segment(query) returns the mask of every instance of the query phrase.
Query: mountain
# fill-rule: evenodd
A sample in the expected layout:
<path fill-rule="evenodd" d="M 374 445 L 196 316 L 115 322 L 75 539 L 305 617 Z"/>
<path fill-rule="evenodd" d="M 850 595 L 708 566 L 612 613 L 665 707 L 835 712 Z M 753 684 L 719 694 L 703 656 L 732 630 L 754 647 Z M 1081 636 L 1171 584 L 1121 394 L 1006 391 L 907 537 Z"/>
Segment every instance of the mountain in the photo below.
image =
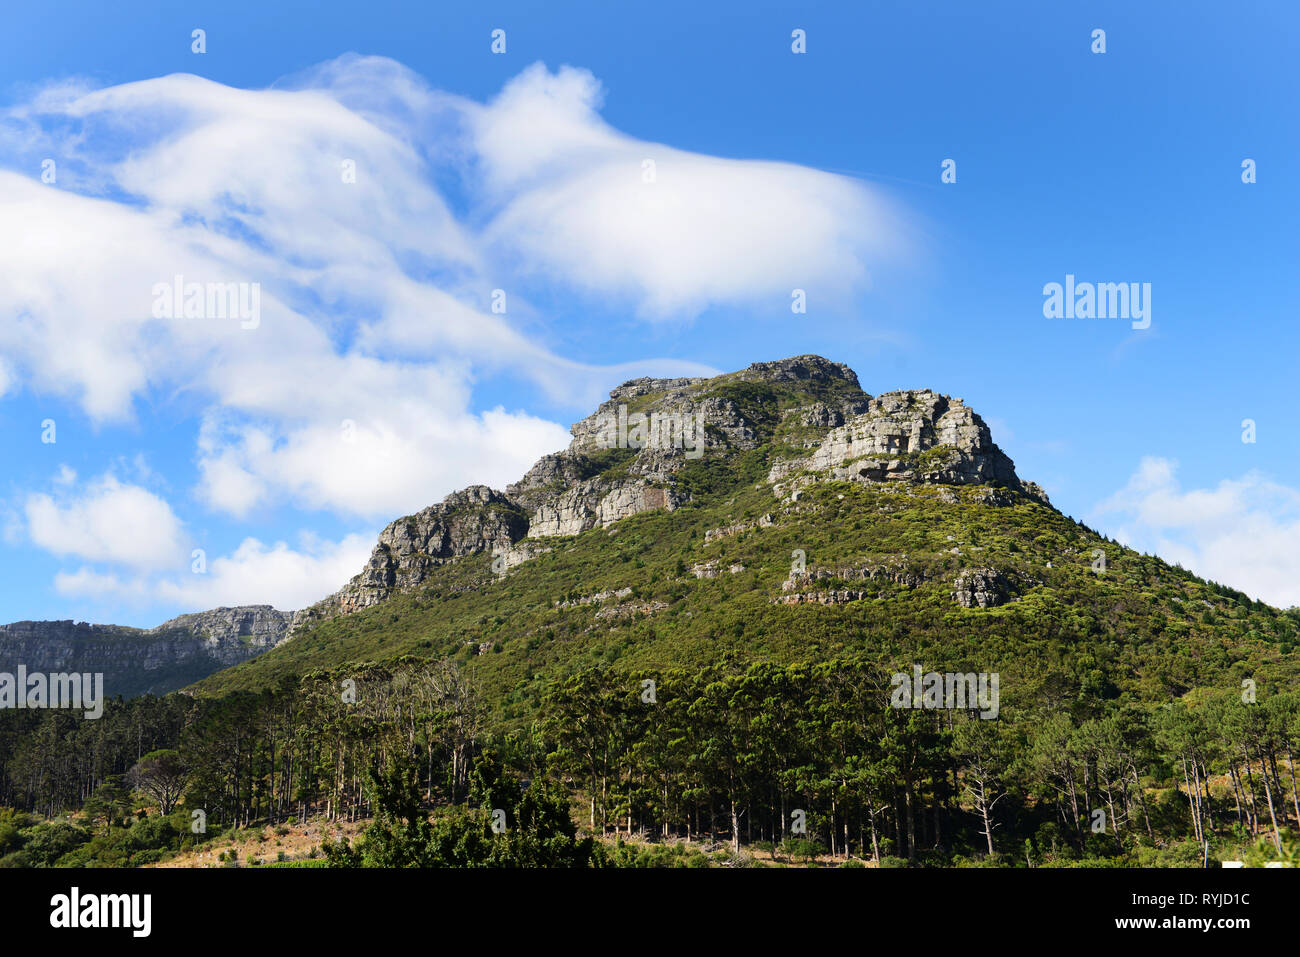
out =
<path fill-rule="evenodd" d="M 159 695 L 179 689 L 222 668 L 242 662 L 269 649 L 288 635 L 294 615 L 263 605 L 216 609 L 180 616 L 151 629 L 68 621 L 23 621 L 0 626 L 0 661 L 7 670 L 23 664 L 29 672 L 62 673 L 104 673 L 106 695 L 128 697 L 148 693 Z"/>
<path fill-rule="evenodd" d="M 847 653 L 964 671 L 1001 672 L 1004 697 L 1022 694 L 1168 700 L 1201 685 L 1232 686 L 1249 675 L 1291 680 L 1300 618 L 1118 545 L 1057 511 L 1037 484 L 1021 479 L 981 418 L 963 400 L 923 389 L 868 395 L 850 368 L 817 356 L 799 356 L 711 378 L 637 379 L 618 386 L 594 413 L 573 426 L 569 448 L 543 458 L 504 492 L 476 485 L 386 527 L 365 567 L 340 591 L 299 614 L 291 637 L 267 653 L 209 677 L 194 687 L 199 694 L 268 687 L 287 675 L 391 661 L 404 655 L 457 660 L 472 670 L 500 718 L 523 721 L 536 712 L 545 680 L 596 665 L 645 670 L 698 668 L 725 660 L 819 661 Z"/>
<path fill-rule="evenodd" d="M 1300 815 L 1300 792 L 1288 774 L 1300 744 L 1300 698 L 1294 694 L 1300 610 L 1281 611 L 1113 542 L 1061 513 L 994 442 L 986 424 L 963 400 L 924 389 L 867 395 L 847 366 L 804 355 L 712 378 L 632 380 L 572 429 L 573 440 L 502 491 L 475 485 L 387 526 L 360 572 L 338 592 L 291 616 L 261 608 L 265 652 L 202 678 L 181 694 L 109 703 L 99 721 L 80 721 L 64 710 L 0 710 L 0 806 L 41 812 L 45 823 L 18 818 L 0 866 L 126 866 L 156 861 L 191 844 L 190 809 L 207 809 L 210 836 L 265 823 L 372 819 L 361 840 L 322 848 L 330 865 L 430 866 L 737 863 L 852 856 L 887 866 L 1134 864 L 1195 867 L 1212 860 L 1280 860 L 1293 855 L 1286 830 Z M 97 825 L 123 797 L 120 779 L 151 751 L 169 752 L 188 775 L 184 805 L 123 827 Z M 126 666 L 156 635 L 105 630 L 98 653 Z M 210 644 L 237 652 L 237 611 Z M 71 829 L 59 816 L 81 805 L 86 826 Z M 189 649 L 202 622 L 177 628 Z"/>
<path fill-rule="evenodd" d="M 382 532 L 366 568 L 341 591 L 305 612 L 304 621 L 322 620 L 368 607 L 425 582 L 441 567 L 480 551 L 497 554 L 504 571 L 548 550 L 547 540 L 574 536 L 651 510 L 673 511 L 692 500 L 690 465 L 708 453 L 721 458 L 766 447 L 773 438 L 789 455 L 773 461 L 767 480 L 779 495 L 819 478 L 885 482 L 922 482 L 958 485 L 986 484 L 1019 491 L 1046 503 L 1042 489 L 1017 479 L 1012 462 L 993 444 L 985 423 L 959 400 L 927 391 L 890 393 L 874 399 L 861 391 L 853 370 L 814 355 L 755 365 L 742 372 L 713 379 L 636 379 L 616 388 L 594 414 L 573 426 L 570 448 L 543 458 L 503 493 L 478 485 L 450 495 L 441 503 L 393 522 Z M 644 436 L 628 437 L 637 427 L 637 417 L 645 417 Z M 659 435 L 668 421 L 669 441 Z"/>

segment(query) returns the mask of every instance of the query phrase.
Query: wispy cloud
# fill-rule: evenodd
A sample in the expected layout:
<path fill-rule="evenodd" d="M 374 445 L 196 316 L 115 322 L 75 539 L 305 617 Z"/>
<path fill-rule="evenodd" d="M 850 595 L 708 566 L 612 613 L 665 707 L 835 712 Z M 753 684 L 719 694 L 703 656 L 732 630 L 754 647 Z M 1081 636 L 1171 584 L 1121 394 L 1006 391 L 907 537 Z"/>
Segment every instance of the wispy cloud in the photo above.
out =
<path fill-rule="evenodd" d="M 500 207 L 484 234 L 493 247 L 516 254 L 523 269 L 538 270 L 593 294 L 623 296 L 647 318 L 677 317 L 723 303 L 788 301 L 793 288 L 812 289 L 824 301 L 844 298 L 869 281 L 869 263 L 896 259 L 907 246 L 902 220 L 881 195 L 848 178 L 790 164 L 715 158 L 627 137 L 610 128 L 598 116 L 602 88 L 590 73 L 565 67 L 553 75 L 539 64 L 525 71 L 485 108 L 467 108 L 475 153 L 488 194 Z"/>

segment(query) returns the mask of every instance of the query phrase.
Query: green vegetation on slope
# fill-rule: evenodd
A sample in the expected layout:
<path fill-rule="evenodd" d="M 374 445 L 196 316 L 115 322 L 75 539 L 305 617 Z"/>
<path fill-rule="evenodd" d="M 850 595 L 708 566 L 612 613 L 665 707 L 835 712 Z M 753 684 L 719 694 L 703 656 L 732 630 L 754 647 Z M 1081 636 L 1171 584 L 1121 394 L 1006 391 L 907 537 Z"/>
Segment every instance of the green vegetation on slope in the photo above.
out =
<path fill-rule="evenodd" d="M 814 662 L 851 651 L 881 662 L 902 658 L 930 667 L 947 660 L 966 670 L 1002 672 L 1004 694 L 1053 672 L 1068 675 L 1079 687 L 1106 697 L 1163 702 L 1201 685 L 1235 686 L 1246 676 L 1285 682 L 1296 675 L 1291 653 L 1300 630 L 1300 614 L 1280 611 L 1110 542 L 1041 503 L 1018 496 L 1010 506 L 981 503 L 981 488 L 883 487 L 849 483 L 821 483 L 782 512 L 765 489 L 705 475 L 695 487 L 715 486 L 675 512 L 649 512 L 554 544 L 554 549 L 497 578 L 482 554 L 446 567 L 435 584 L 348 616 L 322 623 L 261 657 L 209 677 L 195 688 L 202 695 L 268 687 L 288 675 L 410 655 L 459 660 L 481 681 L 503 719 L 519 721 L 535 713 L 542 680 L 599 664 L 636 668 L 704 666 L 731 654 L 743 661 Z M 858 586 L 873 597 L 840 605 L 777 605 L 796 550 L 802 550 L 810 567 L 832 569 L 899 563 L 924 583 L 816 581 L 807 590 Z M 1012 600 L 997 608 L 962 608 L 952 599 L 953 581 L 967 567 L 995 567 L 1015 582 Z M 757 520 L 770 511 L 776 523 L 705 543 L 706 530 Z M 623 588 L 632 588 L 631 597 L 559 608 L 556 604 Z M 718 577 L 696 579 L 692 566 L 713 562 Z M 1094 570 L 1098 548 L 1107 555 L 1104 573 Z"/>

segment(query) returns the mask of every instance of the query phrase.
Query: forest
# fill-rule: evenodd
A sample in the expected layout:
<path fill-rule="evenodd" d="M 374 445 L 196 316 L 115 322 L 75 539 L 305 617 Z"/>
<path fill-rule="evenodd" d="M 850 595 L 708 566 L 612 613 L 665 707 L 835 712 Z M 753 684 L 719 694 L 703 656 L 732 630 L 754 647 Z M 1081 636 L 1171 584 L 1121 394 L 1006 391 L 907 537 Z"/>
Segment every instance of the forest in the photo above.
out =
<path fill-rule="evenodd" d="M 133 866 L 150 863 L 237 829 L 311 819 L 369 824 L 357 840 L 324 841 L 312 863 L 341 866 L 547 866 L 795 863 L 848 866 L 1213 866 L 1222 859 L 1293 860 L 1300 805 L 1294 764 L 1300 745 L 1300 695 L 1253 688 L 1201 689 L 1163 706 L 1107 699 L 1081 691 L 1067 674 L 1050 674 L 1030 688 L 1005 687 L 995 720 L 965 709 L 910 709 L 891 706 L 891 669 L 860 656 L 784 665 L 723 660 L 711 668 L 647 671 L 593 667 L 547 682 L 536 718 L 512 727 L 495 720 L 476 685 L 454 661 L 414 660 L 287 679 L 273 690 L 200 698 L 182 694 L 111 701 L 98 722 L 58 711 L 0 713 L 0 866 Z"/>

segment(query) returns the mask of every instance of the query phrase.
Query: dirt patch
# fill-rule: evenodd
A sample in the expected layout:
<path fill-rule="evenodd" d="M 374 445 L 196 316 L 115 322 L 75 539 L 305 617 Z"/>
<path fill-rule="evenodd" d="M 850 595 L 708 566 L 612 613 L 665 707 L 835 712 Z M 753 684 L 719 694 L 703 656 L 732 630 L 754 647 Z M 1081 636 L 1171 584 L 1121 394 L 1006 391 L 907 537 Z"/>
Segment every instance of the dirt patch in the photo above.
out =
<path fill-rule="evenodd" d="M 319 858 L 319 848 L 323 840 L 337 841 L 341 836 L 353 839 L 364 830 L 368 822 L 349 823 L 345 822 L 311 821 L 305 823 L 270 826 L 223 835 L 197 848 L 184 852 L 169 860 L 148 866 L 163 868 L 193 868 L 230 866 L 218 857 L 224 854 L 229 860 L 229 851 L 235 850 L 237 867 L 253 866 L 252 861 L 257 860 L 263 865 L 277 862 L 282 852 L 286 861 L 310 859 L 313 848 Z"/>

